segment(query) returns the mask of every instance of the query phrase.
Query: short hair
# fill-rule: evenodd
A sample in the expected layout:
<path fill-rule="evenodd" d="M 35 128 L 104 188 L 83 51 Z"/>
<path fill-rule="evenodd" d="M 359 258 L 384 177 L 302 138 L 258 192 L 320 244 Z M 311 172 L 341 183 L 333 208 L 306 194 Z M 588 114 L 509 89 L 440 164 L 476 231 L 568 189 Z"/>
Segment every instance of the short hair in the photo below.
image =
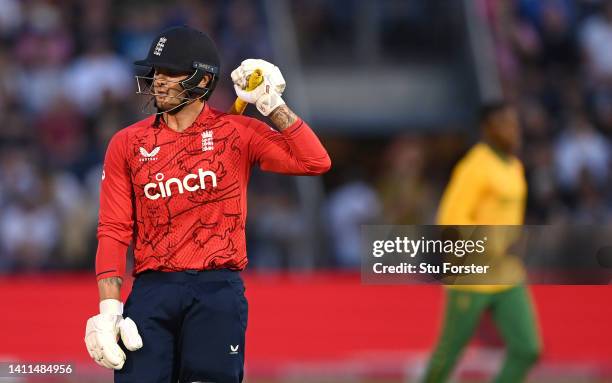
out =
<path fill-rule="evenodd" d="M 488 102 L 482 105 L 481 106 L 479 112 L 479 123 L 481 126 L 487 123 L 490 118 L 496 113 L 505 109 L 511 105 L 505 101 L 494 101 L 492 102 Z"/>

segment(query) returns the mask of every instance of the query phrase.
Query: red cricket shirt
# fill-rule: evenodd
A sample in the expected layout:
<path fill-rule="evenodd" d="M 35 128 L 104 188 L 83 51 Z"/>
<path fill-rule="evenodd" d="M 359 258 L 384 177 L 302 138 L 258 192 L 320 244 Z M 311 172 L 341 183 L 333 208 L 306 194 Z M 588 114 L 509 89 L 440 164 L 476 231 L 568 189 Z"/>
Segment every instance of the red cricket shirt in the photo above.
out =
<path fill-rule="evenodd" d="M 127 248 L 133 240 L 135 260 L 134 274 L 149 270 L 170 271 L 216 269 L 225 268 L 242 271 L 247 264 L 245 229 L 247 206 L 247 187 L 251 167 L 257 163 L 263 171 L 297 175 L 320 175 L 332 166 L 328 154 L 308 125 L 300 119 L 283 132 L 278 132 L 264 123 L 249 117 L 228 114 L 212 109 L 206 104 L 194 123 L 183 132 L 172 131 L 160 118 L 157 124 L 152 116 L 117 132 L 110 141 L 106 154 L 102 174 L 96 262 L 97 280 L 114 276 L 121 276 L 125 273 Z"/>

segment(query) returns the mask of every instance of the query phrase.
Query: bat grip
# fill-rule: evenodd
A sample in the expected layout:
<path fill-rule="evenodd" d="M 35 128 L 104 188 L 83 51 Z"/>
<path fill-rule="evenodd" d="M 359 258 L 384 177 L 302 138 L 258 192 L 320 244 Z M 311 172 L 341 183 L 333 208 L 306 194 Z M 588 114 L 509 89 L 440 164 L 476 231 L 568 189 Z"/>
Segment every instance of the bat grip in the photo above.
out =
<path fill-rule="evenodd" d="M 248 91 L 252 91 L 263 82 L 263 72 L 259 69 L 255 69 L 248 79 L 246 89 Z M 244 101 L 237 97 L 232 107 L 231 114 L 243 114 L 248 104 L 248 103 Z"/>

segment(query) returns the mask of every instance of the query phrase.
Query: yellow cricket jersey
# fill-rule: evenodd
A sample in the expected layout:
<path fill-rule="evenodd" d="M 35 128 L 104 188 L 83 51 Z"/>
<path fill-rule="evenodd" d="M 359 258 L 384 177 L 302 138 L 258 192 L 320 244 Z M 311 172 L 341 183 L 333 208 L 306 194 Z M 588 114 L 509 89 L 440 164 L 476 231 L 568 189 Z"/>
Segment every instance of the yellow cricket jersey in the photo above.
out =
<path fill-rule="evenodd" d="M 437 217 L 437 223 L 441 225 L 522 225 L 524 221 L 527 187 L 522 164 L 520 160 L 514 156 L 504 157 L 496 152 L 488 145 L 484 143 L 477 143 L 460 161 L 455 168 L 441 200 Z M 520 283 L 524 277 L 524 271 L 520 262 L 515 259 L 502 259 L 503 264 L 499 269 L 506 273 L 512 273 L 512 279 Z M 505 285 L 457 285 L 448 287 L 465 290 L 492 293 L 502 291 L 513 286 Z"/>

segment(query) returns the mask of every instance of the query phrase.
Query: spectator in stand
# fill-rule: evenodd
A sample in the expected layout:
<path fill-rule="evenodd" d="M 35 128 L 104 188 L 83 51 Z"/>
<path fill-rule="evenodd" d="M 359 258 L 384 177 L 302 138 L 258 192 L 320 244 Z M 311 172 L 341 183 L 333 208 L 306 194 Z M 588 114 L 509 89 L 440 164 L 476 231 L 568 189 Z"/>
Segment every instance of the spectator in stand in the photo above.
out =
<path fill-rule="evenodd" d="M 111 50 L 108 42 L 101 37 L 92 40 L 84 55 L 75 61 L 70 68 L 66 71 L 64 83 L 64 95 L 73 103 L 78 106 L 82 113 L 88 114 L 97 113 L 105 97 L 124 99 L 133 92 L 134 83 L 131 70 L 124 60 Z"/>
<path fill-rule="evenodd" d="M 584 114 L 578 112 L 571 116 L 566 130 L 562 132 L 555 149 L 555 160 L 558 179 L 562 188 L 573 195 L 580 189 L 583 178 L 582 173 L 586 172 L 594 183 L 599 186 L 603 186 L 608 179 L 610 158 L 610 144 L 604 136 L 595 130 Z"/>
<path fill-rule="evenodd" d="M 612 41 L 612 1 L 604 0 L 602 12 L 594 15 L 584 22 L 580 35 L 580 41 L 585 60 L 585 72 L 589 77 L 593 85 L 604 84 L 609 88 L 612 84 L 612 50 L 610 50 L 610 41 Z"/>
<path fill-rule="evenodd" d="M 331 192 L 324 208 L 328 221 L 330 238 L 332 242 L 334 256 L 336 265 L 343 268 L 359 268 L 361 261 L 362 238 L 361 233 L 361 225 L 374 224 L 381 221 L 382 207 L 376 191 L 357 174 L 353 174 L 348 181 L 335 190 Z"/>
<path fill-rule="evenodd" d="M 49 182 L 49 177 L 40 173 L 28 163 L 27 158 L 24 154 L 17 151 L 8 151 L 3 156 L 0 168 L 0 184 L 5 186 L 2 195 L 8 197 L 0 214 L 0 268 L 7 270 L 40 270 L 50 266 L 50 259 L 59 243 L 60 236 L 58 222 L 59 218 L 52 202 L 52 191 Z"/>
<path fill-rule="evenodd" d="M 438 194 L 431 186 L 431 180 L 427 180 L 428 175 L 424 174 L 424 170 L 426 162 L 425 153 L 425 141 L 417 137 L 401 137 L 391 142 L 385 154 L 384 166 L 378 181 L 378 187 L 382 204 L 382 216 L 387 224 L 403 225 L 433 222 Z"/>

